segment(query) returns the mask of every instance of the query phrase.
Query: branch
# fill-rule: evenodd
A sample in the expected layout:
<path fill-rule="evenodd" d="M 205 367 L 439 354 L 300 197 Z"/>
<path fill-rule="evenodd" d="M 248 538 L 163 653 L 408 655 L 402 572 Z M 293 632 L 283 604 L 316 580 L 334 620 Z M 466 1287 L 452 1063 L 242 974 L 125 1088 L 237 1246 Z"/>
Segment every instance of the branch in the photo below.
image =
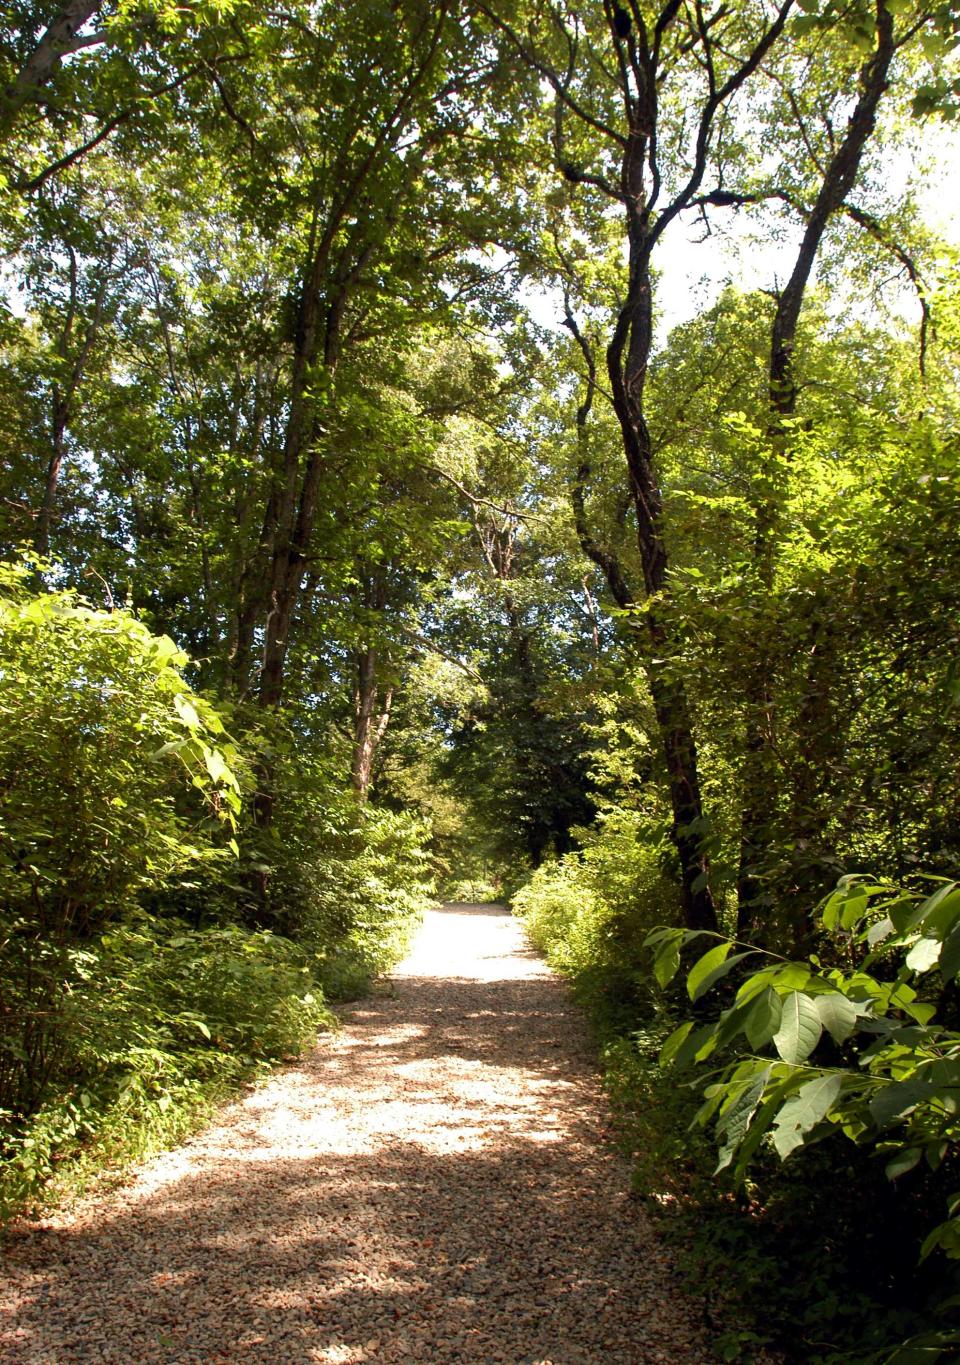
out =
<path fill-rule="evenodd" d="M 29 180 L 16 182 L 15 187 L 20 193 L 29 193 L 40 188 L 51 178 L 62 170 L 66 169 L 100 144 L 119 126 L 126 121 L 136 112 L 137 106 L 134 104 L 118 112 L 90 139 L 49 165 Z M 181 87 L 199 71 L 200 67 L 192 67 L 156 89 L 147 90 L 145 98 L 155 100 Z"/>
<path fill-rule="evenodd" d="M 445 480 L 455 488 L 470 502 L 473 507 L 485 506 L 505 516 L 521 521 L 536 521 L 547 522 L 548 518 L 529 512 L 524 513 L 516 509 L 497 504 L 491 500 L 471 492 L 466 486 L 451 475 L 437 466 L 427 466 L 429 472 L 433 473 Z"/>
<path fill-rule="evenodd" d="M 684 208 L 702 208 L 710 206 L 725 207 L 740 207 L 772 200 L 779 200 L 802 213 L 802 208 L 790 193 L 778 188 L 770 190 L 752 193 L 748 192 L 731 192 L 718 188 L 705 195 L 692 198 Z"/>
<path fill-rule="evenodd" d="M 480 4 L 479 11 L 510 41 L 527 64 L 547 80 L 557 97 L 585 124 L 626 149 L 627 139 L 602 120 L 592 115 L 580 105 L 569 93 L 553 68 L 539 59 L 533 50 L 522 41 L 507 23 L 496 15 L 486 5 Z"/>
<path fill-rule="evenodd" d="M 104 125 L 95 136 L 47 166 L 40 172 L 29 180 L 15 182 L 15 188 L 22 193 L 29 193 L 40 188 L 52 177 L 61 171 L 66 169 L 100 144 L 134 112 L 128 108 L 115 116 Z"/>
<path fill-rule="evenodd" d="M 482 683 L 483 679 L 481 674 L 471 666 L 440 648 L 430 640 L 416 633 L 401 625 L 395 626 L 401 635 L 412 643 L 437 655 L 459 668 L 476 681 Z"/>
<path fill-rule="evenodd" d="M 565 319 L 564 324 L 570 331 L 583 356 L 587 369 L 587 389 L 584 399 L 578 407 L 576 417 L 579 463 L 570 491 L 570 495 L 577 537 L 582 551 L 601 571 L 618 606 L 625 608 L 633 604 L 635 599 L 623 573 L 618 556 L 600 544 L 591 532 L 586 511 L 586 485 L 592 474 L 592 467 L 587 456 L 587 423 L 592 406 L 596 388 L 596 363 L 592 348 L 579 327 L 570 305 L 569 290 L 564 290 Z"/>
<path fill-rule="evenodd" d="M 648 242 L 651 247 L 678 213 L 689 205 L 701 185 L 706 169 L 710 140 L 716 113 L 755 72 L 783 31 L 793 5 L 793 0 L 784 0 L 776 17 L 749 55 L 722 85 L 706 100 L 699 124 L 693 167 L 686 183 L 673 200 L 660 214 L 650 231 Z"/>
<path fill-rule="evenodd" d="M 14 80 L 3 93 L 6 107 L 0 120 L 0 128 L 11 129 L 21 109 L 36 96 L 42 86 L 48 83 L 59 66 L 63 55 L 103 39 L 103 34 L 93 35 L 88 39 L 77 41 L 78 32 L 101 6 L 88 0 L 70 0 L 40 36 L 33 50 Z"/>
<path fill-rule="evenodd" d="M 844 205 L 845 213 L 868 232 L 900 262 L 914 287 L 921 308 L 920 345 L 918 362 L 920 374 L 925 377 L 928 332 L 931 319 L 931 311 L 926 296 L 924 281 L 913 259 L 899 243 L 889 238 L 880 222 L 870 214 L 854 205 L 848 203 Z"/>

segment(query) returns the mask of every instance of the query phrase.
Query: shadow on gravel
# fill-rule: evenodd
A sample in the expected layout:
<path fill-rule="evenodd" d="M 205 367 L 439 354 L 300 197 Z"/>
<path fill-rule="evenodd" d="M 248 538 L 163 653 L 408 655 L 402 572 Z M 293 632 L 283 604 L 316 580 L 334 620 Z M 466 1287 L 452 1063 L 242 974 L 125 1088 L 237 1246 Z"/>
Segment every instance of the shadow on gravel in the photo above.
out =
<path fill-rule="evenodd" d="M 29 1236 L 12 1249 L 17 1261 L 45 1270 L 44 1291 L 23 1311 L 20 1340 L 4 1361 L 144 1361 L 341 1361 L 400 1359 L 404 1343 L 416 1363 L 548 1360 L 556 1365 L 643 1360 L 644 1319 L 635 1298 L 643 1288 L 625 1273 L 622 1224 L 602 1202 L 583 1199 L 592 1171 L 561 1145 L 537 1142 L 536 1135 L 498 1143 L 497 1153 L 429 1154 L 416 1144 L 392 1143 L 375 1154 L 300 1162 L 246 1161 L 165 1191 L 162 1214 L 147 1204 L 92 1231 L 60 1233 L 55 1240 Z M 61 1317 L 57 1299 L 63 1278 L 80 1275 L 99 1289 L 77 1317 L 53 1336 L 42 1324 Z M 377 1239 L 377 1273 L 366 1279 L 365 1247 Z M 351 1237 L 329 1230 L 351 1222 Z M 635 1340 L 632 1353 L 614 1343 Z"/>
<path fill-rule="evenodd" d="M 453 978 L 406 977 L 396 980 L 396 994 L 390 999 L 360 1002 L 350 1013 L 350 1020 L 384 1033 L 403 1024 L 411 1027 L 409 1035 L 387 1041 L 353 1042 L 350 1048 L 350 1058 L 389 1057 L 398 1065 L 450 1055 L 476 1060 L 494 1066 L 518 1067 L 551 1074 L 571 1068 L 561 1047 L 569 1042 L 568 1026 L 563 1025 L 570 1008 L 564 989 L 550 981 L 481 981 Z M 343 1064 L 333 1055 L 326 1062 L 332 1070 Z M 322 1055 L 317 1060 L 321 1068 L 326 1064 Z"/>
<path fill-rule="evenodd" d="M 286 1084 L 253 1093 L 197 1168 L 129 1206 L 105 1204 L 73 1228 L 26 1230 L 11 1240 L 0 1262 L 21 1280 L 32 1271 L 35 1285 L 15 1324 L 0 1325 L 0 1361 L 27 1365 L 234 1362 L 412 1365 L 632 1365 L 704 1361 L 708 1354 L 681 1329 L 658 1251 L 627 1193 L 625 1175 L 606 1147 L 586 1049 L 564 987 L 553 977 L 528 973 L 522 962 L 516 978 L 491 980 L 399 974 L 386 991 L 356 1005 L 342 1039 L 295 1067 Z M 476 914 L 507 913 L 485 905 Z"/>
<path fill-rule="evenodd" d="M 512 914 L 509 906 L 503 903 L 481 903 L 443 902 L 434 907 L 433 913 L 440 914 L 503 917 L 508 917 Z"/>

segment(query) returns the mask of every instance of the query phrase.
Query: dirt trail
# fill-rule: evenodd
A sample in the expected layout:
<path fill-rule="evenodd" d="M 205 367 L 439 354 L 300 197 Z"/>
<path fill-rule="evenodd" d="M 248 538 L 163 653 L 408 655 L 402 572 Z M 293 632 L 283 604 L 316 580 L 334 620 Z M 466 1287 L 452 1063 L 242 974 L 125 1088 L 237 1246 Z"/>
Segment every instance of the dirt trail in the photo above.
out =
<path fill-rule="evenodd" d="M 355 1007 L 341 1034 L 222 1112 L 216 1124 L 182 1148 L 145 1164 L 128 1187 L 88 1199 L 14 1237 L 0 1261 L 0 1361 L 18 1363 L 127 1362 L 405 1362 L 409 1365 L 569 1365 L 703 1362 L 710 1357 L 641 1211 L 628 1196 L 628 1172 L 605 1141 L 605 1110 L 580 1019 L 563 985 L 525 946 L 519 925 L 500 907 L 453 905 L 430 913 L 410 956 L 378 994 Z"/>

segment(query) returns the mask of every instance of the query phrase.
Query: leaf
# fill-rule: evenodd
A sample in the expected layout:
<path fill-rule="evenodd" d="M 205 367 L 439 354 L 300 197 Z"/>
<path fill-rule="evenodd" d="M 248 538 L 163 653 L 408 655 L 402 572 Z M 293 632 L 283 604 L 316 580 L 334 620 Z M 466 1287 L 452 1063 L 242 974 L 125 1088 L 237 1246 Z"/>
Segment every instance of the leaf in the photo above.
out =
<path fill-rule="evenodd" d="M 856 1007 L 846 996 L 839 992 L 832 992 L 815 997 L 814 1001 L 821 1023 L 837 1044 L 843 1043 L 853 1032 L 856 1027 L 858 1012 Z"/>
<path fill-rule="evenodd" d="M 874 947 L 888 937 L 894 930 L 894 926 L 892 921 L 889 916 L 885 916 L 873 924 L 867 932 L 867 942 L 870 947 Z"/>
<path fill-rule="evenodd" d="M 956 882 L 948 881 L 943 884 L 930 896 L 921 902 L 908 917 L 902 928 L 898 925 L 901 933 L 919 927 L 924 933 L 925 937 L 936 937 L 943 938 L 951 928 L 960 911 L 960 889 Z"/>
<path fill-rule="evenodd" d="M 911 949 L 905 958 L 906 965 L 910 970 L 921 974 L 928 971 L 938 962 L 942 945 L 938 940 L 929 938 L 921 938 Z"/>
<path fill-rule="evenodd" d="M 713 1051 L 716 1041 L 717 1029 L 715 1024 L 706 1024 L 692 1033 L 683 1041 L 676 1054 L 674 1065 L 680 1070 L 694 1061 L 701 1061 Z"/>
<path fill-rule="evenodd" d="M 900 1119 L 924 1100 L 929 1098 L 941 1088 L 928 1071 L 902 1080 L 892 1082 L 883 1086 L 871 1099 L 868 1106 L 871 1116 L 878 1127 L 884 1128 Z"/>
<path fill-rule="evenodd" d="M 791 1064 L 797 1064 L 805 1060 L 813 1051 L 821 1037 L 822 1027 L 819 1013 L 812 999 L 803 992 L 794 991 L 783 1000 L 782 1014 L 780 1026 L 773 1038 L 774 1046 L 783 1060 Z"/>
<path fill-rule="evenodd" d="M 686 1021 L 670 1034 L 660 1050 L 659 1061 L 661 1068 L 666 1069 L 673 1063 L 681 1046 L 687 1038 L 694 1026 L 692 1021 Z"/>
<path fill-rule="evenodd" d="M 939 967 L 945 981 L 951 981 L 960 971 L 960 926 L 956 926 L 944 941 L 939 959 Z"/>
<path fill-rule="evenodd" d="M 777 993 L 768 986 L 763 993 L 754 1000 L 747 1019 L 745 1030 L 748 1041 L 753 1048 L 757 1049 L 769 1042 L 780 1027 L 782 1012 L 781 1000 Z"/>
<path fill-rule="evenodd" d="M 915 1147 L 905 1147 L 886 1163 L 885 1169 L 886 1177 L 892 1181 L 914 1169 L 919 1163 L 923 1155 L 922 1149 Z"/>
<path fill-rule="evenodd" d="M 830 1073 L 816 1078 L 803 1085 L 798 1092 L 785 1103 L 776 1118 L 771 1139 L 781 1159 L 785 1159 L 795 1148 L 802 1145 L 807 1134 L 821 1122 L 831 1108 L 842 1089 L 844 1078 L 841 1073 Z"/>
<path fill-rule="evenodd" d="M 208 748 L 204 745 L 203 755 L 206 768 L 211 779 L 215 784 L 220 782 L 223 777 L 229 774 L 229 768 L 219 750 Z"/>
<path fill-rule="evenodd" d="M 688 974 L 687 983 L 687 990 L 691 1001 L 696 1001 L 710 985 L 708 980 L 716 968 L 723 964 L 734 945 L 730 942 L 721 942 L 701 957 Z"/>
<path fill-rule="evenodd" d="M 754 1080 L 746 1082 L 738 1095 L 723 1114 L 717 1126 L 718 1134 L 722 1132 L 724 1137 L 719 1153 L 716 1173 L 728 1166 L 747 1133 L 752 1119 L 761 1101 L 772 1068 L 768 1066 L 758 1073 Z"/>
<path fill-rule="evenodd" d="M 655 977 L 661 988 L 665 988 L 676 974 L 680 964 L 680 956 L 683 937 L 683 930 L 669 931 L 669 936 L 664 937 L 655 949 L 653 968 Z"/>
<path fill-rule="evenodd" d="M 201 729 L 201 721 L 198 713 L 192 703 L 185 696 L 179 695 L 174 698 L 174 708 L 182 721 L 189 729 Z"/>

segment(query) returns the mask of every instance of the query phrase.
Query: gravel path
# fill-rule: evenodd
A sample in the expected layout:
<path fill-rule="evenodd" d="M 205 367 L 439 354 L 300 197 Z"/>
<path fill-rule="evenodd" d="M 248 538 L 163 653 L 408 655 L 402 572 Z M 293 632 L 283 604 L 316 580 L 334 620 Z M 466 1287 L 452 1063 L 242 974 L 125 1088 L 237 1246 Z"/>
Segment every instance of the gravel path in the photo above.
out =
<path fill-rule="evenodd" d="M 581 1023 L 563 984 L 525 947 L 520 926 L 501 908 L 454 905 L 430 913 L 410 957 L 374 997 L 359 1003 L 340 1034 L 221 1113 L 219 1121 L 191 1142 L 144 1165 L 127 1188 L 93 1196 L 18 1233 L 3 1252 L 0 1292 L 0 1361 L 17 1363 L 128 1362 L 405 1362 L 409 1365 L 594 1365 L 703 1362 L 710 1356 L 638 1205 L 629 1199 L 627 1166 L 606 1144 L 604 1106 Z"/>

